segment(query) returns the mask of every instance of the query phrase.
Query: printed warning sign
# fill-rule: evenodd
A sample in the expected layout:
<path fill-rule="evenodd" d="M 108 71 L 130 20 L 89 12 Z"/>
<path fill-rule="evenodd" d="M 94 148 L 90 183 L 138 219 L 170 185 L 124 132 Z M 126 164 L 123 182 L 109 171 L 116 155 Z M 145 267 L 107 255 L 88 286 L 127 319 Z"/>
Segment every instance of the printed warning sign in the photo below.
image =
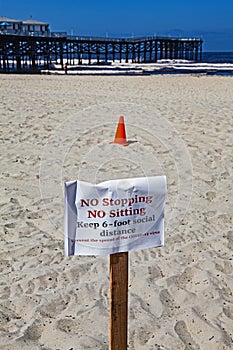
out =
<path fill-rule="evenodd" d="M 153 177 L 112 180 L 97 184 L 92 184 L 81 181 L 74 181 L 65 183 L 65 230 L 64 234 L 65 246 L 65 255 L 103 255 L 140 249 L 156 247 L 164 245 L 164 211 L 166 196 L 166 176 L 157 176 Z"/>

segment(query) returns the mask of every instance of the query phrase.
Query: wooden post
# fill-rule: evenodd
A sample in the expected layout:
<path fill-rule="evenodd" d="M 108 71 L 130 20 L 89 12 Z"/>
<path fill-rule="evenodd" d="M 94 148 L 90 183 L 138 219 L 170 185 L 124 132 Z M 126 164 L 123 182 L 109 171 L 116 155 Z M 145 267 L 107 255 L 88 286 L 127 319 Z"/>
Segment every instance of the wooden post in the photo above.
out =
<path fill-rule="evenodd" d="M 88 60 L 89 66 L 91 63 L 91 53 L 92 47 L 91 49 L 91 44 L 89 41 L 88 46 Z"/>
<path fill-rule="evenodd" d="M 20 71 L 21 69 L 21 62 L 20 49 L 20 45 L 19 41 L 16 41 L 15 45 L 16 55 L 16 63 L 17 71 Z"/>
<path fill-rule="evenodd" d="M 127 320 L 128 316 L 128 251 L 123 253 L 111 254 L 110 257 L 110 350 L 127 350 L 127 334 L 128 324 Z"/>
<path fill-rule="evenodd" d="M 144 56 L 143 60 L 144 58 L 144 63 L 146 63 L 147 59 L 147 41 L 144 41 Z"/>
<path fill-rule="evenodd" d="M 115 61 L 115 43 L 112 43 L 112 59 L 114 63 Z"/>
<path fill-rule="evenodd" d="M 129 44 L 127 41 L 125 45 L 126 45 L 126 53 L 125 62 L 128 63 L 129 51 Z"/>
<path fill-rule="evenodd" d="M 63 42 L 61 39 L 59 44 L 60 50 L 60 60 L 61 68 L 63 69 L 64 68 L 63 61 Z"/>
<path fill-rule="evenodd" d="M 109 62 L 108 61 L 108 50 L 109 52 L 108 48 L 108 44 L 106 41 L 105 46 L 105 63 Z"/>
<path fill-rule="evenodd" d="M 121 64 L 122 61 L 122 44 L 120 41 L 119 50 L 119 58 Z"/>
<path fill-rule="evenodd" d="M 200 54 L 199 61 L 203 62 L 202 61 L 202 41 L 200 44 Z"/>
<path fill-rule="evenodd" d="M 96 50 L 97 64 L 101 63 L 100 62 L 100 45 L 98 42 L 96 45 Z"/>
<path fill-rule="evenodd" d="M 32 40 L 30 43 L 31 51 L 30 49 L 31 53 L 30 51 L 31 58 L 32 70 L 35 70 L 36 66 L 36 62 L 35 47 L 35 42 Z"/>
<path fill-rule="evenodd" d="M 138 63 L 140 63 L 141 59 L 140 54 L 141 56 L 141 49 L 140 51 L 141 47 L 141 43 L 139 41 L 138 44 Z"/>
<path fill-rule="evenodd" d="M 135 43 L 132 43 L 132 63 L 135 63 L 136 62 L 135 57 Z"/>
<path fill-rule="evenodd" d="M 164 42 L 165 46 L 165 59 L 168 59 L 168 41 L 166 41 Z"/>
<path fill-rule="evenodd" d="M 149 53 L 150 51 L 149 62 L 152 62 L 152 56 L 153 46 L 153 42 L 151 39 L 149 42 L 150 47 L 149 45 L 150 48 Z"/>
<path fill-rule="evenodd" d="M 81 65 L 82 64 L 82 60 L 83 48 L 83 44 L 81 43 L 79 43 L 78 52 L 78 61 L 79 59 L 78 64 Z"/>
<path fill-rule="evenodd" d="M 160 40 L 160 60 L 164 58 L 163 55 L 163 42 L 164 41 Z"/>
<path fill-rule="evenodd" d="M 155 49 L 154 58 L 154 62 L 157 62 L 158 50 L 158 44 L 157 40 L 155 40 L 154 45 L 154 51 Z"/>

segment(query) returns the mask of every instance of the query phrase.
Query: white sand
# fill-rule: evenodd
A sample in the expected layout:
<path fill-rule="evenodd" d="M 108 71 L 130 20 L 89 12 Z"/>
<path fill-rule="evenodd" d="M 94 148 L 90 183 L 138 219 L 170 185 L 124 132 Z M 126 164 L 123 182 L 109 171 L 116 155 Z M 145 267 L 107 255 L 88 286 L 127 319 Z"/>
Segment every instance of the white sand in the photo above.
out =
<path fill-rule="evenodd" d="M 232 251 L 233 246 L 232 223 L 232 145 L 233 77 L 180 76 L 115 77 L 2 75 L 0 88 L 1 94 L 1 180 L 0 207 L 1 211 L 0 346 L 2 350 L 58 350 L 108 349 L 109 337 L 109 257 L 63 257 L 62 188 L 64 180 L 79 179 L 98 182 L 113 178 L 155 175 L 163 172 L 168 177 L 168 196 L 166 212 L 167 229 L 165 235 L 165 247 L 134 252 L 130 253 L 129 314 L 129 349 L 133 350 L 197 350 L 218 350 L 233 349 L 233 274 Z M 124 115 L 129 139 L 138 141 L 125 148 L 108 144 L 107 140 L 113 139 L 118 118 L 118 111 Z M 70 124 L 66 126 L 63 122 L 69 120 Z M 89 111 L 81 111 L 88 107 Z"/>

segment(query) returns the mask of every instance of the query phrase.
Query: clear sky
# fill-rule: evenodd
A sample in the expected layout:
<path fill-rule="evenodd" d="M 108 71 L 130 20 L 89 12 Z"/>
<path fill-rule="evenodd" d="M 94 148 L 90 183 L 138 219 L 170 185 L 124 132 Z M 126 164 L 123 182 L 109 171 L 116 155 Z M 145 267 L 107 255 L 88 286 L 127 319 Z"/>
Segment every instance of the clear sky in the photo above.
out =
<path fill-rule="evenodd" d="M 16 19 L 28 19 L 31 15 L 33 19 L 48 22 L 52 31 L 65 31 L 69 34 L 93 36 L 106 36 L 110 37 L 125 36 L 165 35 L 176 36 L 195 36 L 204 38 L 204 51 L 233 51 L 233 0 L 141 0 L 119 0 L 115 1 L 97 0 L 40 0 L 36 1 L 32 0 L 0 0 L 0 16 L 4 16 Z"/>

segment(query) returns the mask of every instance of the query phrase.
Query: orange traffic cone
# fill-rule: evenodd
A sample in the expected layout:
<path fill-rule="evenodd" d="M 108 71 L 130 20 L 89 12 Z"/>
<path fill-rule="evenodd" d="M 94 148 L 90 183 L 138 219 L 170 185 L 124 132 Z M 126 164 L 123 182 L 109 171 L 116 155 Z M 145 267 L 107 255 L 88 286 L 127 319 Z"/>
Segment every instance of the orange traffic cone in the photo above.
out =
<path fill-rule="evenodd" d="M 126 134 L 124 121 L 124 117 L 122 116 L 120 116 L 116 132 L 115 137 L 113 142 L 110 142 L 110 144 L 119 144 L 123 146 L 128 146 L 129 144 L 126 139 Z"/>

